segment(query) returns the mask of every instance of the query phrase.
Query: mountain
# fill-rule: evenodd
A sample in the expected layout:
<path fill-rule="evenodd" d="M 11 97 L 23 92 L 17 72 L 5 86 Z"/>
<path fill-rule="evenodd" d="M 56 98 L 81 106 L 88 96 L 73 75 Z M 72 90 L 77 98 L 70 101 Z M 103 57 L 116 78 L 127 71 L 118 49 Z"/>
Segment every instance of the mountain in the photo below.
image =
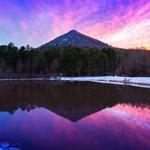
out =
<path fill-rule="evenodd" d="M 70 46 L 84 48 L 97 48 L 110 47 L 109 45 L 105 43 L 90 37 L 83 34 L 75 30 L 71 30 L 71 31 L 51 41 L 41 46 L 42 47 L 48 48 L 51 47 L 59 47 Z"/>

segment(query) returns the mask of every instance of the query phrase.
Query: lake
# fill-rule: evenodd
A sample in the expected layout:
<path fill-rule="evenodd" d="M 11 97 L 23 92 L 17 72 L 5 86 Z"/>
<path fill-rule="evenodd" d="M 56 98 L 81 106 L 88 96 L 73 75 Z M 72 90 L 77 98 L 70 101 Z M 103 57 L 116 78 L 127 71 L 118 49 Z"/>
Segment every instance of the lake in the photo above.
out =
<path fill-rule="evenodd" d="M 17 147 L 22 150 L 101 150 L 150 150 L 150 89 L 125 86 L 112 85 L 84 82 L 42 81 L 0 81 L 0 144 L 9 143 L 10 147 Z"/>

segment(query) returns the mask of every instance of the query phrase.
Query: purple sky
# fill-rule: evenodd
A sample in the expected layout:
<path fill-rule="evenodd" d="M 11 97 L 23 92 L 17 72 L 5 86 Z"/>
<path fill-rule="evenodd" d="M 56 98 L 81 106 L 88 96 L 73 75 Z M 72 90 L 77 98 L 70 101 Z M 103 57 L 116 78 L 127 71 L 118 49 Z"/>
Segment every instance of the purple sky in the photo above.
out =
<path fill-rule="evenodd" d="M 109 44 L 114 46 L 127 48 L 144 47 L 150 48 L 150 0 L 0 0 L 0 44 L 7 44 L 12 41 L 18 46 L 29 44 L 34 47 L 41 45 L 53 39 L 58 36 L 67 32 L 73 29 L 75 29 L 82 33 L 98 39 L 103 41 Z"/>

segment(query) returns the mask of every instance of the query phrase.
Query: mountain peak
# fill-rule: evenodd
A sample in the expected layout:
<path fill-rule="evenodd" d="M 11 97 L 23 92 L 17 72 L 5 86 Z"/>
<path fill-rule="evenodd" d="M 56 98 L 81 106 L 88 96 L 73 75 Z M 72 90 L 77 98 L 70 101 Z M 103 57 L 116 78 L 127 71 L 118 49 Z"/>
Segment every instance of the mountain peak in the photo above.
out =
<path fill-rule="evenodd" d="M 81 33 L 76 30 L 71 30 L 65 34 L 63 34 L 67 36 L 68 35 L 74 35 L 75 36 L 81 34 Z"/>
<path fill-rule="evenodd" d="M 72 30 L 67 33 L 63 35 L 62 35 L 55 39 L 49 42 L 42 46 L 43 47 L 47 48 L 52 47 L 62 47 L 69 46 L 83 48 L 98 48 L 109 47 L 109 45 L 105 43 L 90 37 L 79 32 L 75 30 Z"/>
<path fill-rule="evenodd" d="M 67 33 L 79 33 L 77 30 L 73 29 L 74 30 L 71 30 Z"/>

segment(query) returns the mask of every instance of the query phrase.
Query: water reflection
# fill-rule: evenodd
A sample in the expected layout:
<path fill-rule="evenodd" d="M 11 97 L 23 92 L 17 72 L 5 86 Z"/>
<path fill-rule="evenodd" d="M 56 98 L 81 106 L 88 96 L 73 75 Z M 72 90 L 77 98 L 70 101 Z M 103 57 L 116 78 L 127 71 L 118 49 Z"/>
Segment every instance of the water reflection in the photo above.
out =
<path fill-rule="evenodd" d="M 51 150 L 49 149 L 58 150 L 101 150 L 99 149 L 108 150 L 150 150 L 150 107 L 149 103 L 150 97 L 148 89 L 134 88 L 118 86 L 102 85 L 86 83 L 74 83 L 32 82 L 15 82 L 13 83 L 4 83 L 0 85 L 0 101 L 1 99 L 0 107 L 1 111 L 0 116 L 0 142 L 8 141 L 13 146 L 17 145 L 24 150 Z"/>
<path fill-rule="evenodd" d="M 63 118 L 48 110 L 44 108 L 37 108 L 29 112 L 18 110 L 16 112 L 13 116 L 8 113 L 0 113 L 0 122 L 4 122 L 0 126 L 0 139 L 9 141 L 17 144 L 28 150 L 33 149 L 39 150 L 43 149 L 45 150 L 54 149 L 65 149 L 63 150 L 72 149 L 85 149 L 92 150 L 90 149 L 98 150 L 101 148 L 107 150 L 114 150 L 119 149 L 124 150 L 128 149 L 135 150 L 148 150 L 150 147 L 150 108 L 143 108 L 125 104 L 119 104 L 111 108 L 107 108 L 101 111 L 86 117 L 75 123 L 72 122 L 67 119 Z"/>
<path fill-rule="evenodd" d="M 101 110 L 107 107 L 111 107 L 119 103 L 130 103 L 135 104 L 139 103 L 146 104 L 150 104 L 150 89 L 147 89 L 132 87 L 117 86 L 100 84 L 88 83 L 77 83 L 44 81 L 16 81 L 12 82 L 0 82 L 0 112 L 8 112 L 12 114 L 19 108 L 23 110 L 29 111 L 37 107 L 42 107 L 54 112 L 63 117 L 75 122 L 91 114 Z"/>

